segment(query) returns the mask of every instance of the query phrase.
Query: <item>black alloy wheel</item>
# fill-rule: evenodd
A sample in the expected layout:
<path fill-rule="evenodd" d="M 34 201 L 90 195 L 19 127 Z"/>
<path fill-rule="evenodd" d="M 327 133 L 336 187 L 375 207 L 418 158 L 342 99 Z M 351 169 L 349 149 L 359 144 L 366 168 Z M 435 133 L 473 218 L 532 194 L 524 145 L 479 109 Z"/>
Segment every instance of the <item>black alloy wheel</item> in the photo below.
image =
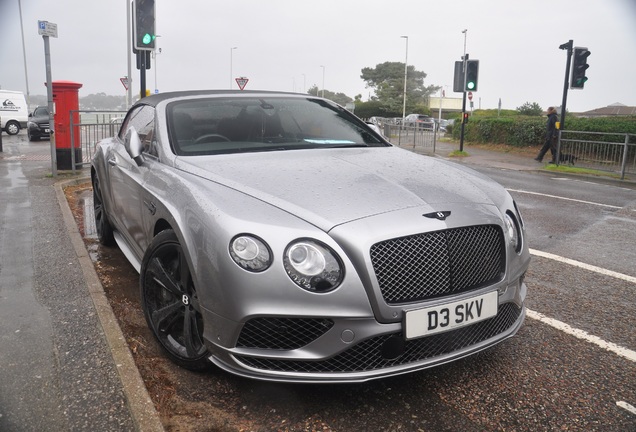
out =
<path fill-rule="evenodd" d="M 140 277 L 141 299 L 146 320 L 156 338 L 173 362 L 187 369 L 198 371 L 210 367 L 208 351 L 203 341 L 203 321 L 200 304 L 183 248 L 173 230 L 168 229 L 158 234 L 153 240 L 144 257 Z"/>
<path fill-rule="evenodd" d="M 94 215 L 98 239 L 101 244 L 106 246 L 110 246 L 114 244 L 113 230 L 111 225 L 105 212 L 102 192 L 97 174 L 93 175 L 93 201 Z"/>

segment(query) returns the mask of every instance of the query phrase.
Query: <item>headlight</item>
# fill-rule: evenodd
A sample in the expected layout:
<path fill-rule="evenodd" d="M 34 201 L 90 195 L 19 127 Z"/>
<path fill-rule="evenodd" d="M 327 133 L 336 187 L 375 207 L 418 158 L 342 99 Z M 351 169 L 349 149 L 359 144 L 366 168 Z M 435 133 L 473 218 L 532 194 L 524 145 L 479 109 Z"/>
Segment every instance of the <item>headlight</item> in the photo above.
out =
<path fill-rule="evenodd" d="M 507 211 L 504 216 L 506 226 L 509 239 L 511 245 L 518 254 L 522 248 L 522 235 L 520 227 L 514 215 L 509 211 Z"/>
<path fill-rule="evenodd" d="M 284 266 L 288 275 L 298 286 L 309 291 L 316 292 L 328 292 L 338 287 L 342 281 L 344 274 L 343 267 L 337 255 L 327 246 L 312 240 L 305 239 L 295 241 L 288 246 L 284 254 Z"/>
<path fill-rule="evenodd" d="M 37 128 L 37 124 L 33 122 L 29 121 L 27 123 L 27 127 L 30 128 Z"/>
<path fill-rule="evenodd" d="M 231 241 L 229 250 L 232 258 L 238 265 L 246 270 L 257 272 L 264 271 L 271 265 L 272 255 L 267 245 L 262 240 L 250 235 L 244 234 L 236 237 Z"/>

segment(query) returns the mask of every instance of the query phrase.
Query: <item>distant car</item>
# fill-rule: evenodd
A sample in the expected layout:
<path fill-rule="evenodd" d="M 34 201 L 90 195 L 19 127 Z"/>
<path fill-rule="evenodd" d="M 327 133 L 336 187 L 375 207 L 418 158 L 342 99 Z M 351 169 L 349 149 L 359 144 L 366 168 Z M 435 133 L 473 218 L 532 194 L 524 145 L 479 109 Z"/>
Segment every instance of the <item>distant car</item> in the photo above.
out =
<path fill-rule="evenodd" d="M 409 114 L 405 119 L 405 125 L 408 126 L 421 128 L 433 130 L 435 127 L 435 123 L 433 118 L 429 116 L 420 114 Z"/>
<path fill-rule="evenodd" d="M 35 141 L 43 138 L 48 139 L 50 138 L 49 115 L 48 107 L 43 106 L 39 106 L 29 115 L 29 119 L 27 123 L 27 133 L 29 141 Z"/>
<path fill-rule="evenodd" d="M 514 335 L 524 322 L 526 289 L 524 278 L 530 259 L 523 222 L 513 198 L 502 186 L 469 168 L 395 147 L 353 114 L 330 101 L 307 95 L 271 92 L 230 90 L 164 93 L 143 98 L 128 111 L 118 135 L 98 142 L 91 167 L 95 219 L 99 241 L 106 245 L 117 243 L 140 276 L 140 300 L 148 325 L 169 358 L 183 367 L 199 371 L 211 363 L 226 371 L 249 378 L 288 382 L 357 382 L 410 372 L 452 361 L 486 349 Z"/>

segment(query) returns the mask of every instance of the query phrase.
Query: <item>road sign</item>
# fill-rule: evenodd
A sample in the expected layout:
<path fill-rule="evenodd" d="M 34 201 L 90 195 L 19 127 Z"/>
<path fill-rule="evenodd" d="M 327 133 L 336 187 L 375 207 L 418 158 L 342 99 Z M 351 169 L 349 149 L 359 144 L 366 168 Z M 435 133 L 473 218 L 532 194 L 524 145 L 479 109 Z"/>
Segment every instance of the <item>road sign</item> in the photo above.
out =
<path fill-rule="evenodd" d="M 49 23 L 48 21 L 38 21 L 38 34 L 44 36 L 57 38 L 58 36 L 57 28 L 57 24 L 53 23 Z"/>
<path fill-rule="evenodd" d="M 128 77 L 123 77 L 121 78 L 120 79 L 121 83 L 122 83 L 126 90 L 128 90 L 129 86 L 129 81 Z"/>
<path fill-rule="evenodd" d="M 249 81 L 246 77 L 235 78 L 237 84 L 238 84 L 240 90 L 243 90 L 248 82 Z"/>
<path fill-rule="evenodd" d="M 469 91 L 467 94 L 468 98 L 468 99 L 472 101 L 473 97 L 473 93 Z"/>

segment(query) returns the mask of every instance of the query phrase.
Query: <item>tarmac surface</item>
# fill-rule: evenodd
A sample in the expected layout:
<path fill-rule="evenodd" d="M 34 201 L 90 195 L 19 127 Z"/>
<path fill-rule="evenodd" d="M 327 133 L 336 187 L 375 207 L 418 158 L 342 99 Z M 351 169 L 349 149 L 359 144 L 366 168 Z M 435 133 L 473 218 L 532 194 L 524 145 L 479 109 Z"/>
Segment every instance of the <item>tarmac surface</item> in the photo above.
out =
<path fill-rule="evenodd" d="M 75 172 L 59 171 L 56 178 L 51 176 L 50 143 L 46 141 L 29 143 L 25 133 L 14 136 L 3 135 L 0 156 L 0 329 L 0 431 L 159 431 L 163 429 L 98 279 L 63 193 L 64 185 L 89 177 L 88 167 Z M 470 156 L 452 159 L 464 164 L 512 170 L 534 171 L 544 167 L 524 153 L 492 151 L 467 147 Z M 457 144 L 443 142 L 436 145 L 435 156 L 444 157 L 458 148 Z"/>

